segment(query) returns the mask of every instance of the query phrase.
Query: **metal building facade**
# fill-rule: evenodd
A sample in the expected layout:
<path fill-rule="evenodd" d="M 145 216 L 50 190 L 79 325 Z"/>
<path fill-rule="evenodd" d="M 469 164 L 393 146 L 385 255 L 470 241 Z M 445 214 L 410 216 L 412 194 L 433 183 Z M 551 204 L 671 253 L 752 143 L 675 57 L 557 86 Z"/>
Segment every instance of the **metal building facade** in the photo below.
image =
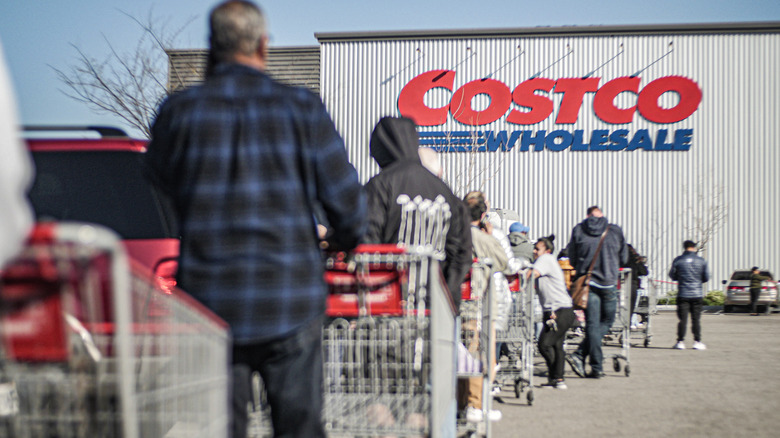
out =
<path fill-rule="evenodd" d="M 723 289 L 720 283 L 735 269 L 758 265 L 780 275 L 780 153 L 778 139 L 780 132 L 780 22 L 708 25 L 541 28 L 507 30 L 316 34 L 321 44 L 321 90 L 323 99 L 347 145 L 348 153 L 364 182 L 379 170 L 367 152 L 371 129 L 381 116 L 399 116 L 399 96 L 412 79 L 432 70 L 455 71 L 452 87 L 433 87 L 423 96 L 425 108 L 450 108 L 442 125 L 419 127 L 421 137 L 444 133 L 433 145 L 471 144 L 472 151 L 441 152 L 447 182 L 459 196 L 472 189 L 484 190 L 493 207 L 515 210 L 536 238 L 555 233 L 557 247 L 566 246 L 572 227 L 584 218 L 587 206 L 600 205 L 611 222 L 621 225 L 628 241 L 649 258 L 652 279 L 664 279 L 673 258 L 681 252 L 681 241 L 710 239 L 703 254 L 709 261 L 713 275 L 707 290 Z M 640 77 L 639 93 L 621 92 L 611 102 L 620 110 L 636 107 L 639 94 L 657 78 L 682 77 L 697 84 L 702 94 L 695 110 L 682 120 L 669 123 L 652 122 L 637 110 L 629 123 L 606 123 L 594 113 L 594 92 L 585 92 L 575 123 L 556 123 L 564 92 L 535 92 L 553 102 L 552 115 L 533 125 L 509 124 L 506 113 L 489 124 L 478 120 L 466 125 L 455 118 L 454 109 L 464 104 L 479 115 L 493 104 L 490 97 L 478 93 L 467 103 L 451 102 L 460 87 L 472 81 L 499 81 L 511 90 L 528 79 L 599 78 L 599 88 L 616 78 Z M 670 145 L 638 147 L 634 150 L 574 150 L 562 147 L 580 130 L 583 144 L 600 132 L 623 132 L 628 142 L 642 132 L 655 142 L 663 129 L 668 143 L 676 132 L 682 133 L 688 150 L 662 150 Z M 662 110 L 678 108 L 684 96 L 671 90 L 654 99 Z M 521 147 L 521 138 L 539 135 L 558 134 L 546 148 Z M 498 141 L 503 130 L 509 139 L 516 130 L 515 143 Z M 529 111 L 512 100 L 509 111 Z M 460 134 L 460 144 L 451 138 Z"/>

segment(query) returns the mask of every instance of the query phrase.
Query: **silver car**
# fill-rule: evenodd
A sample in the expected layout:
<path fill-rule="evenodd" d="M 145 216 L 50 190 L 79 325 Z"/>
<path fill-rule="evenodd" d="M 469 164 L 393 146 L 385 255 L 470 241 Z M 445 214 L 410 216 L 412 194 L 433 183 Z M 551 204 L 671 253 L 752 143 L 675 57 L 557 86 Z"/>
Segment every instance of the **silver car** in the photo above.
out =
<path fill-rule="evenodd" d="M 750 306 L 750 280 L 752 271 L 748 270 L 735 270 L 731 276 L 730 280 L 724 280 L 722 284 L 726 285 L 724 307 L 724 313 L 732 312 L 736 306 Z M 759 311 L 769 313 L 770 307 L 778 305 L 778 297 L 777 284 L 773 281 L 762 281 L 762 289 L 758 301 Z M 774 275 L 768 271 L 760 271 L 760 275 L 767 276 L 774 281 Z"/>

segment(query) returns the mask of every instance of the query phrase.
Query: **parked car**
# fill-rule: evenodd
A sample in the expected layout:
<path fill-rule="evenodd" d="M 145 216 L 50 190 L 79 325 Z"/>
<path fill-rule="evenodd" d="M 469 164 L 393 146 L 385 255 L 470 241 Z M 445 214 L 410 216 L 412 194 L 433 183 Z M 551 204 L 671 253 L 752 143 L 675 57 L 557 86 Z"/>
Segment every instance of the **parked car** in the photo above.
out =
<path fill-rule="evenodd" d="M 750 278 L 753 271 L 747 270 L 736 270 L 732 274 L 730 279 L 722 282 L 726 287 L 726 291 L 724 303 L 724 313 L 732 312 L 736 306 L 750 306 Z M 768 271 L 761 271 L 759 275 L 768 276 L 770 281 L 762 281 L 762 289 L 758 299 L 759 311 L 769 313 L 771 306 L 778 306 L 778 296 L 777 285 L 774 281 L 774 277 L 772 273 Z"/>
<path fill-rule="evenodd" d="M 143 154 L 146 150 L 146 141 L 129 138 L 124 132 L 115 128 L 97 127 L 25 127 L 26 141 L 35 164 L 35 179 L 29 195 L 37 221 L 74 221 L 100 224 L 114 230 L 121 238 L 129 256 L 153 272 L 164 285 L 172 286 L 179 248 L 179 242 L 172 210 L 146 179 L 143 170 Z M 90 131 L 98 134 L 97 138 L 75 138 L 68 131 Z M 55 137 L 37 138 L 42 131 L 57 132 Z"/>

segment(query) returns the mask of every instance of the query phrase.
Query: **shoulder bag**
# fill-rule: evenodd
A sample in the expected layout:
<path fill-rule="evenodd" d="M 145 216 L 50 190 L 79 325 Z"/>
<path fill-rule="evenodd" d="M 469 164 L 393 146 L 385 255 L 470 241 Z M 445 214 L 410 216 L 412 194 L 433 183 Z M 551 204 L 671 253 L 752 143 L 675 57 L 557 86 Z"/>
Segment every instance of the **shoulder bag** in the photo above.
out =
<path fill-rule="evenodd" d="M 586 274 L 578 277 L 572 285 L 569 292 L 572 298 L 574 308 L 583 310 L 587 308 L 587 304 L 589 291 L 589 284 L 592 272 L 596 261 L 598 257 L 609 228 L 609 224 L 601 236 L 600 241 L 588 270 Z"/>

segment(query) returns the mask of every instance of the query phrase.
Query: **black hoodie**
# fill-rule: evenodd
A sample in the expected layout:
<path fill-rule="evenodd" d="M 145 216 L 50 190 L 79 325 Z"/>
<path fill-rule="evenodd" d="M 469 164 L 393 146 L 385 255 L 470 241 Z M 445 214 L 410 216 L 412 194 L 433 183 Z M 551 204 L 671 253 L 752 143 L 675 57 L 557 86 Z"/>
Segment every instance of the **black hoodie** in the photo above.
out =
<path fill-rule="evenodd" d="M 590 216 L 574 227 L 570 241 L 567 248 L 570 262 L 577 272 L 577 276 L 585 275 L 591 263 L 603 232 L 609 227 L 609 231 L 606 236 L 601 251 L 593 269 L 591 280 L 598 284 L 605 286 L 616 285 L 618 276 L 619 267 L 624 265 L 628 260 L 628 251 L 622 230 L 619 226 L 609 223 L 606 217 L 600 217 Z"/>
<path fill-rule="evenodd" d="M 399 195 L 405 194 L 412 198 L 419 195 L 426 199 L 433 200 L 440 194 L 450 206 L 452 216 L 445 243 L 446 258 L 442 265 L 443 272 L 457 309 L 460 299 L 460 286 L 471 266 L 471 235 L 468 213 L 462 200 L 454 195 L 447 185 L 423 166 L 418 155 L 418 135 L 414 122 L 407 118 L 384 117 L 377 123 L 371 136 L 370 145 L 370 153 L 382 170 L 369 180 L 365 186 L 368 199 L 368 230 L 364 240 L 369 243 L 397 243 L 401 217 L 401 209 L 396 201 Z"/>

